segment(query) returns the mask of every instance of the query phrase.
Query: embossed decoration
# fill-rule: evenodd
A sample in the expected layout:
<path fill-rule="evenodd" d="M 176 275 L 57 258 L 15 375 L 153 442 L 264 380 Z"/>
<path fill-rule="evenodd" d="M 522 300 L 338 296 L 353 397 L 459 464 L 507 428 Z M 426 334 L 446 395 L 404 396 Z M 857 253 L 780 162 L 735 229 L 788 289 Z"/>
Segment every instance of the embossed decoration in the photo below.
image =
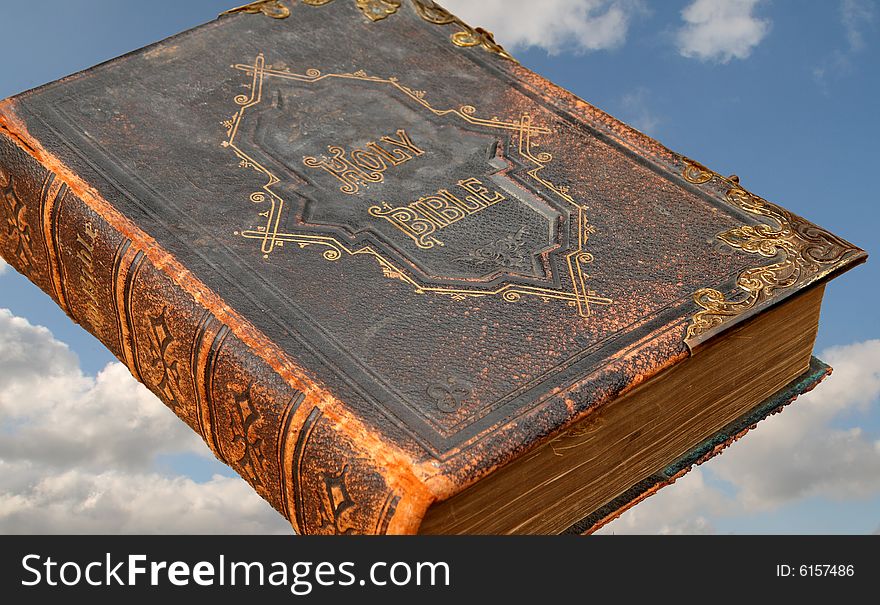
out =
<path fill-rule="evenodd" d="M 354 501 L 349 494 L 346 482 L 346 477 L 350 465 L 345 465 L 339 473 L 323 472 L 322 477 L 325 489 L 324 493 L 319 494 L 319 501 L 322 505 L 318 512 L 318 525 L 320 529 L 329 529 L 333 535 L 355 535 L 355 529 L 350 527 L 342 528 L 342 515 L 356 505 Z"/>
<path fill-rule="evenodd" d="M 341 535 L 346 534 L 385 534 L 396 511 L 401 497 L 387 486 L 383 477 L 363 464 L 361 456 L 345 442 L 336 442 L 336 436 L 319 408 L 312 407 L 299 431 L 286 431 L 280 452 L 281 469 L 290 469 L 290 479 L 284 482 L 286 503 L 285 508 L 296 531 L 301 534 Z M 333 445 L 341 447 L 332 455 L 328 456 L 328 437 Z"/>
<path fill-rule="evenodd" d="M 167 309 L 164 305 L 159 315 L 148 317 L 150 326 L 149 347 L 157 365 L 161 367 L 162 376 L 156 387 L 163 397 L 165 402 L 173 411 L 177 412 L 181 405 L 179 394 L 180 390 L 180 374 L 177 361 L 169 350 L 174 340 L 167 322 Z"/>
<path fill-rule="evenodd" d="M 257 436 L 257 429 L 263 421 L 262 416 L 251 401 L 252 382 L 243 392 L 235 394 L 231 426 L 232 437 L 231 446 L 237 450 L 237 456 L 230 461 L 242 468 L 252 483 L 257 486 L 266 486 L 265 478 L 267 459 L 263 449 L 263 439 Z"/>
<path fill-rule="evenodd" d="M 456 377 L 448 377 L 446 380 L 429 385 L 426 390 L 426 394 L 434 403 L 439 410 L 446 413 L 452 413 L 461 408 L 465 400 L 471 396 L 472 392 L 472 386 L 468 383 Z"/>
<path fill-rule="evenodd" d="M 15 191 L 13 176 L 0 168 L 0 200 L 5 217 L 7 235 L 14 244 L 14 253 L 19 262 L 19 268 L 27 274 L 32 270 L 34 263 L 33 243 L 30 226 L 26 218 L 27 207 Z"/>
<path fill-rule="evenodd" d="M 276 19 L 285 19 L 290 16 L 291 12 L 289 8 L 280 0 L 258 0 L 258 1 L 230 9 L 222 13 L 221 16 L 238 13 L 261 14 Z M 308 0 L 303 0 L 308 3 Z M 324 3 L 331 1 L 327 0 Z"/>
<path fill-rule="evenodd" d="M 694 300 L 702 309 L 693 316 L 685 339 L 690 340 L 701 336 L 732 318 L 750 310 L 774 296 L 777 292 L 797 287 L 824 277 L 846 258 L 860 252 L 854 246 L 798 216 L 749 192 L 741 186 L 737 177 L 724 177 L 687 158 L 682 158 L 684 165 L 682 175 L 688 182 L 699 185 L 706 184 L 714 179 L 728 187 L 724 197 L 730 204 L 748 213 L 769 219 L 773 224 L 746 225 L 718 234 L 718 239 L 734 249 L 768 258 L 780 258 L 775 263 L 748 269 L 739 274 L 736 284 L 742 293 L 732 298 L 713 288 L 702 288 L 694 294 Z"/>
<path fill-rule="evenodd" d="M 506 267 L 517 268 L 523 268 L 529 263 L 529 258 L 523 249 L 525 241 L 526 228 L 522 227 L 516 233 L 510 234 L 487 245 L 473 250 L 460 259 L 479 265 L 490 264 L 499 264 Z"/>
<path fill-rule="evenodd" d="M 556 184 L 544 176 L 544 169 L 554 158 L 549 152 L 535 152 L 533 138 L 551 133 L 548 128 L 534 123 L 531 115 L 523 114 L 518 119 L 480 118 L 477 109 L 469 104 L 458 108 L 438 109 L 431 104 L 425 92 L 411 89 L 394 77 L 384 78 L 369 75 L 361 70 L 351 73 L 323 73 L 314 68 L 301 73 L 268 65 L 261 53 L 252 64 L 238 64 L 233 67 L 251 76 L 248 93 L 236 96 L 234 100 L 239 107 L 232 118 L 222 121 L 227 137 L 221 144 L 235 153 L 242 168 L 260 173 L 267 179 L 262 188 L 250 195 L 250 201 L 260 207 L 260 226 L 234 232 L 237 236 L 260 241 L 264 259 L 289 242 L 301 248 L 321 248 L 323 258 L 334 262 L 347 257 L 368 256 L 376 260 L 384 276 L 408 283 L 415 293 L 444 295 L 456 300 L 494 295 L 514 304 L 526 296 L 566 302 L 582 317 L 591 317 L 591 305 L 610 305 L 614 301 L 599 295 L 588 287 L 587 266 L 595 260 L 586 248 L 595 229 L 588 223 L 585 206 L 573 197 L 566 186 Z M 482 289 L 471 286 L 473 279 L 458 282 L 453 286 L 429 282 L 372 244 L 353 245 L 329 233 L 317 234 L 282 228 L 286 202 L 274 188 L 282 180 L 238 140 L 245 116 L 269 97 L 268 88 L 270 80 L 290 81 L 311 86 L 356 82 L 380 89 L 391 89 L 391 94 L 404 100 L 407 106 L 485 133 L 499 132 L 509 135 L 511 149 L 524 166 L 524 172 L 540 190 L 544 190 L 571 214 L 569 239 L 563 251 L 562 281 L 552 287 L 508 281 Z M 457 183 L 463 188 L 457 199 L 447 188 L 439 191 L 446 199 L 429 195 L 408 206 L 373 205 L 368 208 L 369 215 L 386 221 L 412 239 L 422 250 L 444 246 L 436 232 L 465 217 L 501 200 L 506 197 L 468 179 Z M 423 150 L 407 139 L 403 129 L 392 136 L 381 136 L 382 147 L 373 142 L 366 145 L 387 158 L 370 172 L 363 161 L 359 169 L 353 158 L 356 153 L 366 154 L 366 150 L 356 149 L 347 155 L 341 147 L 331 146 L 328 150 L 332 157 L 306 157 L 301 160 L 307 166 L 333 175 L 335 189 L 344 194 L 355 194 L 362 184 L 382 183 L 385 179 L 383 172 L 423 154 Z M 483 246 L 473 251 L 471 267 L 478 267 L 493 258 L 501 262 L 495 266 L 510 270 L 531 266 L 531 257 L 518 258 L 517 241 L 527 235 L 524 230 L 510 239 L 504 238 L 490 245 L 496 248 L 494 252 Z M 465 199 L 471 199 L 478 208 L 462 208 Z M 277 108 L 286 104 L 276 94 L 274 104 Z M 444 204 L 422 209 L 419 215 L 417 205 Z"/>

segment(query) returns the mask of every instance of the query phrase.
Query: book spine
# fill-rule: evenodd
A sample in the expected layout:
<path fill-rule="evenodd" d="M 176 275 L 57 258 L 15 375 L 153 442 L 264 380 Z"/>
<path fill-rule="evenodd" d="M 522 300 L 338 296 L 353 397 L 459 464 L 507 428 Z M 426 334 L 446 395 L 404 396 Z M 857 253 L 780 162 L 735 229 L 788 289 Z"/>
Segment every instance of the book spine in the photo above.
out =
<path fill-rule="evenodd" d="M 428 502 L 420 483 L 402 471 L 407 462 L 388 454 L 384 445 L 317 385 L 293 371 L 281 372 L 270 363 L 284 355 L 234 312 L 192 287 L 195 278 L 170 256 L 95 193 L 34 142 L 13 128 L 0 112 L 0 256 L 49 295 L 76 322 L 98 338 L 152 392 L 204 439 L 217 458 L 230 466 L 290 522 L 299 534 L 354 534 L 415 533 Z"/>

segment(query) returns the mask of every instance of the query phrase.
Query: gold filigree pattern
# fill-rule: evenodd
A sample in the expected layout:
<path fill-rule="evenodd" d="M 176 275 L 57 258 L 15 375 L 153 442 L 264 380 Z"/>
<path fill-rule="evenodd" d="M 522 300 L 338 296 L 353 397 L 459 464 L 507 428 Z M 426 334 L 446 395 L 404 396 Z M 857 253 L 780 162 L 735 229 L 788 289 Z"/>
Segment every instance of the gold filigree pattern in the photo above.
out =
<path fill-rule="evenodd" d="M 411 0 L 412 7 L 422 19 L 430 23 L 443 26 L 452 25 L 460 30 L 450 35 L 451 42 L 458 47 L 478 47 L 512 61 L 517 62 L 501 45 L 496 42 L 492 32 L 480 27 L 472 27 L 431 0 Z M 284 19 L 290 16 L 291 10 L 280 0 L 261 0 L 226 11 L 220 15 L 239 13 L 261 14 L 278 19 Z M 367 18 L 373 22 L 382 20 L 397 13 L 402 4 L 402 0 L 355 0 L 356 5 Z M 303 4 L 316 7 L 327 5 L 334 0 L 302 0 Z"/>
<path fill-rule="evenodd" d="M 685 339 L 690 340 L 706 335 L 731 319 L 755 308 L 779 292 L 808 284 L 821 278 L 840 267 L 842 262 L 861 253 L 856 247 L 794 214 L 748 191 L 741 186 L 737 177 L 724 177 L 687 158 L 682 158 L 684 166 L 682 173 L 683 178 L 692 184 L 703 185 L 715 180 L 727 187 L 725 198 L 728 203 L 750 214 L 769 219 L 771 224 L 746 225 L 718 234 L 718 239 L 735 249 L 748 253 L 779 260 L 770 264 L 744 270 L 738 277 L 736 283 L 741 292 L 732 299 L 714 288 L 703 288 L 694 293 L 694 300 L 702 309 L 693 316 Z"/>

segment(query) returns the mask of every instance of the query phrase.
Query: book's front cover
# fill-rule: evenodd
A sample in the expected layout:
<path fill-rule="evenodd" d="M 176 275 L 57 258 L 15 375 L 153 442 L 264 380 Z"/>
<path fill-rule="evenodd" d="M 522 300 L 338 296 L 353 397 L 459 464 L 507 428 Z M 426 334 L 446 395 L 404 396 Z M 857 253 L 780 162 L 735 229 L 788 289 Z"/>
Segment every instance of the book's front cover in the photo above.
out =
<path fill-rule="evenodd" d="M 78 275 L 31 277 L 79 311 L 72 314 L 102 339 L 268 499 L 308 532 L 368 522 L 336 519 L 358 498 L 374 499 L 371 530 L 385 530 L 399 505 L 411 516 L 400 528 L 414 528 L 427 503 L 450 496 L 597 407 L 687 356 L 708 337 L 865 257 L 859 249 L 649 139 L 516 64 L 485 32 L 470 28 L 430 2 L 334 2 L 291 3 L 289 19 L 272 19 L 271 10 L 240 12 L 4 104 L 0 156 L 9 159 L 38 144 L 37 157 L 50 158 L 64 179 L 6 173 L 0 186 L 38 191 L 42 202 L 16 216 L 56 237 L 105 248 L 109 263 L 76 264 L 77 250 L 68 250 Z M 21 269 L 51 263 L 52 251 L 9 237 L 2 253 Z M 226 338 L 241 340 L 253 354 L 251 375 L 273 376 L 255 383 L 248 373 L 222 374 Z M 322 454 L 323 433 L 353 434 L 351 459 Z M 114 209 L 116 235 L 101 230 L 98 204 L 79 208 L 62 187 Z M 65 233 L 65 212 L 94 213 L 95 233 Z M 409 510 L 397 478 L 403 472 L 425 491 Z M 356 477 L 357 456 L 376 457 L 379 471 Z M 88 286 L 113 282 L 112 300 L 101 300 Z M 110 320 L 90 311 L 106 304 L 122 310 Z M 277 454 L 256 447 L 281 441 Z M 310 513 L 308 506 L 325 500 L 331 504 Z M 197 316 L 208 302 L 213 316 Z"/>

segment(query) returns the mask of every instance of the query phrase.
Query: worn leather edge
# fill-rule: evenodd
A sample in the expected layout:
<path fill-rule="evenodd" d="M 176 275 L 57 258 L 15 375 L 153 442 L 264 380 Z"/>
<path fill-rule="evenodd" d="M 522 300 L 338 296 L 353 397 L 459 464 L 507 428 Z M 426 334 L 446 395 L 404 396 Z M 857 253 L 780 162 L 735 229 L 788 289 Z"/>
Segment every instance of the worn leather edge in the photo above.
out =
<path fill-rule="evenodd" d="M 773 415 L 782 412 L 784 408 L 794 402 L 799 396 L 811 391 L 832 373 L 832 368 L 817 358 L 812 356 L 809 369 L 789 384 L 744 415 L 729 424 L 669 464 L 661 471 L 639 482 L 617 498 L 571 526 L 563 533 L 574 534 L 591 534 L 617 518 L 634 506 L 685 475 L 695 467 L 713 458 L 742 438 L 762 421 Z"/>
<path fill-rule="evenodd" d="M 0 133 L 33 159 L 98 216 L 131 243 L 131 248 L 141 254 L 172 283 L 190 296 L 226 330 L 240 341 L 248 351 L 266 363 L 281 379 L 313 405 L 323 423 L 348 444 L 343 449 L 356 449 L 355 462 L 360 465 L 368 459 L 374 475 L 378 474 L 388 485 L 391 494 L 382 503 L 388 518 L 375 527 L 377 532 L 398 534 L 415 533 L 429 505 L 452 490 L 448 480 L 438 473 L 436 468 L 415 461 L 404 451 L 388 443 L 376 432 L 366 425 L 314 377 L 198 279 L 179 261 L 164 249 L 148 234 L 141 230 L 98 193 L 93 187 L 47 150 L 30 134 L 17 114 L 14 98 L 0 101 Z M 318 416 L 310 415 L 300 419 L 300 427 L 286 426 L 289 435 L 278 438 L 294 440 L 290 433 L 315 428 Z M 137 366 L 127 355 L 120 355 L 135 377 L 141 380 Z M 297 436 L 287 459 L 300 454 L 302 440 Z M 37 284 L 61 305 L 52 288 Z M 296 510 L 291 510 L 288 516 L 296 529 Z M 188 319 L 197 325 L 203 318 L 198 313 Z M 217 445 L 204 436 L 209 445 L 217 454 Z M 89 331 L 89 326 L 71 315 L 73 319 Z M 161 393 L 157 393 L 166 405 L 173 408 Z M 294 491 L 292 486 L 278 486 L 288 492 Z M 13 267 L 19 269 L 14 259 L 8 259 Z M 370 528 L 355 528 L 371 534 Z M 321 444 L 328 447 L 326 435 Z"/>

